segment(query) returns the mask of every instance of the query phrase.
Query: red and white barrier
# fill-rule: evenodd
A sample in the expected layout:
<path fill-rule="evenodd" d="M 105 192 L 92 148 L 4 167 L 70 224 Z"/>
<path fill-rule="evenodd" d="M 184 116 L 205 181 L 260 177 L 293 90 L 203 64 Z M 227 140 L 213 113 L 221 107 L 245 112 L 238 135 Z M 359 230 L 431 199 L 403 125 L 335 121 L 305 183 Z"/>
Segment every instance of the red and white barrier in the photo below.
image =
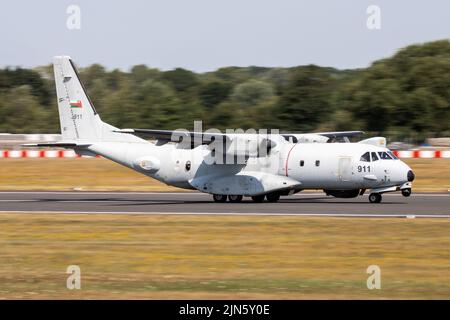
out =
<path fill-rule="evenodd" d="M 72 150 L 0 150 L 0 158 L 72 158 L 81 157 Z M 450 158 L 450 150 L 407 150 L 403 151 L 393 151 L 396 156 L 400 158 Z"/>
<path fill-rule="evenodd" d="M 70 158 L 81 157 L 78 155 L 72 150 L 0 150 L 0 158 Z"/>
<path fill-rule="evenodd" d="M 450 158 L 450 150 L 405 150 L 403 151 L 394 151 L 394 153 L 397 157 L 402 158 Z"/>

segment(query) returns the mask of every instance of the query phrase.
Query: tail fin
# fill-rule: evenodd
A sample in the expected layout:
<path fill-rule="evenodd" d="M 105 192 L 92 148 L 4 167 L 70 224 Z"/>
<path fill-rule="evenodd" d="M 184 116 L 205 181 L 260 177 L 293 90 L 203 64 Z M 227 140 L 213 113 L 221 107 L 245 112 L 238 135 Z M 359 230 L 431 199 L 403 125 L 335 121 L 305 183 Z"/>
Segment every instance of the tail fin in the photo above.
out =
<path fill-rule="evenodd" d="M 53 61 L 59 113 L 62 137 L 63 141 L 68 141 L 77 145 L 82 145 L 101 141 L 116 142 L 129 142 L 148 143 L 148 142 L 136 136 L 125 133 L 119 133 L 117 128 L 102 121 L 99 116 L 80 79 L 77 70 L 70 57 L 66 56 L 56 56 Z"/>
<path fill-rule="evenodd" d="M 102 133 L 102 122 L 95 108 L 79 78 L 77 70 L 70 57 L 66 56 L 56 56 L 53 61 L 56 89 L 57 93 L 59 117 L 60 117 L 61 132 L 63 140 L 81 140 L 100 141 Z"/>

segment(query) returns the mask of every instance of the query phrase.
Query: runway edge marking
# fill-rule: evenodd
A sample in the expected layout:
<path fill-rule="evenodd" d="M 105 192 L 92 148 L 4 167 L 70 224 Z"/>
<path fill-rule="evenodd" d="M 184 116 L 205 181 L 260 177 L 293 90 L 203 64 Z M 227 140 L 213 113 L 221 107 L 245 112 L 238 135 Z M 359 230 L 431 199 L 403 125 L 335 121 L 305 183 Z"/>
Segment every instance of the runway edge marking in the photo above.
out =
<path fill-rule="evenodd" d="M 221 216 L 283 216 L 316 217 L 322 217 L 363 218 L 417 218 L 450 218 L 450 214 L 330 214 L 296 213 L 253 213 L 249 212 L 243 213 L 234 212 L 224 213 L 210 213 L 188 212 L 129 212 L 107 211 L 21 211 L 7 210 L 5 211 L 0 211 L 0 213 L 25 214 L 103 214 L 126 215 L 180 215 Z"/>

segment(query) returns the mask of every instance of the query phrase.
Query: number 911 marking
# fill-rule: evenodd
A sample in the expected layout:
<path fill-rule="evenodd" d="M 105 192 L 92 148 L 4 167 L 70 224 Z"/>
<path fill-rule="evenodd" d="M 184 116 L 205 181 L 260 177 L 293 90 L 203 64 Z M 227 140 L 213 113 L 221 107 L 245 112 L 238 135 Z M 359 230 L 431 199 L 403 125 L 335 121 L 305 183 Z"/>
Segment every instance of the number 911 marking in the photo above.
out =
<path fill-rule="evenodd" d="M 365 165 L 363 166 L 359 165 L 357 169 L 358 169 L 358 172 L 369 172 L 371 171 L 370 166 L 365 166 Z"/>

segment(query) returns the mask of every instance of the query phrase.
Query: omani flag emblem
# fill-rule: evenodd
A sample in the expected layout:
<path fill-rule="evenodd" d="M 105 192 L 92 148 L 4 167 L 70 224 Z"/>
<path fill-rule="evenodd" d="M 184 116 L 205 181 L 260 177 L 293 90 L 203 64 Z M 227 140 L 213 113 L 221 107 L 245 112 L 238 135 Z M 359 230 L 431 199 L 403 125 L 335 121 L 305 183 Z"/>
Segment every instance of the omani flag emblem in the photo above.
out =
<path fill-rule="evenodd" d="M 70 107 L 73 108 L 82 108 L 82 104 L 81 100 L 71 100 L 70 103 Z"/>

